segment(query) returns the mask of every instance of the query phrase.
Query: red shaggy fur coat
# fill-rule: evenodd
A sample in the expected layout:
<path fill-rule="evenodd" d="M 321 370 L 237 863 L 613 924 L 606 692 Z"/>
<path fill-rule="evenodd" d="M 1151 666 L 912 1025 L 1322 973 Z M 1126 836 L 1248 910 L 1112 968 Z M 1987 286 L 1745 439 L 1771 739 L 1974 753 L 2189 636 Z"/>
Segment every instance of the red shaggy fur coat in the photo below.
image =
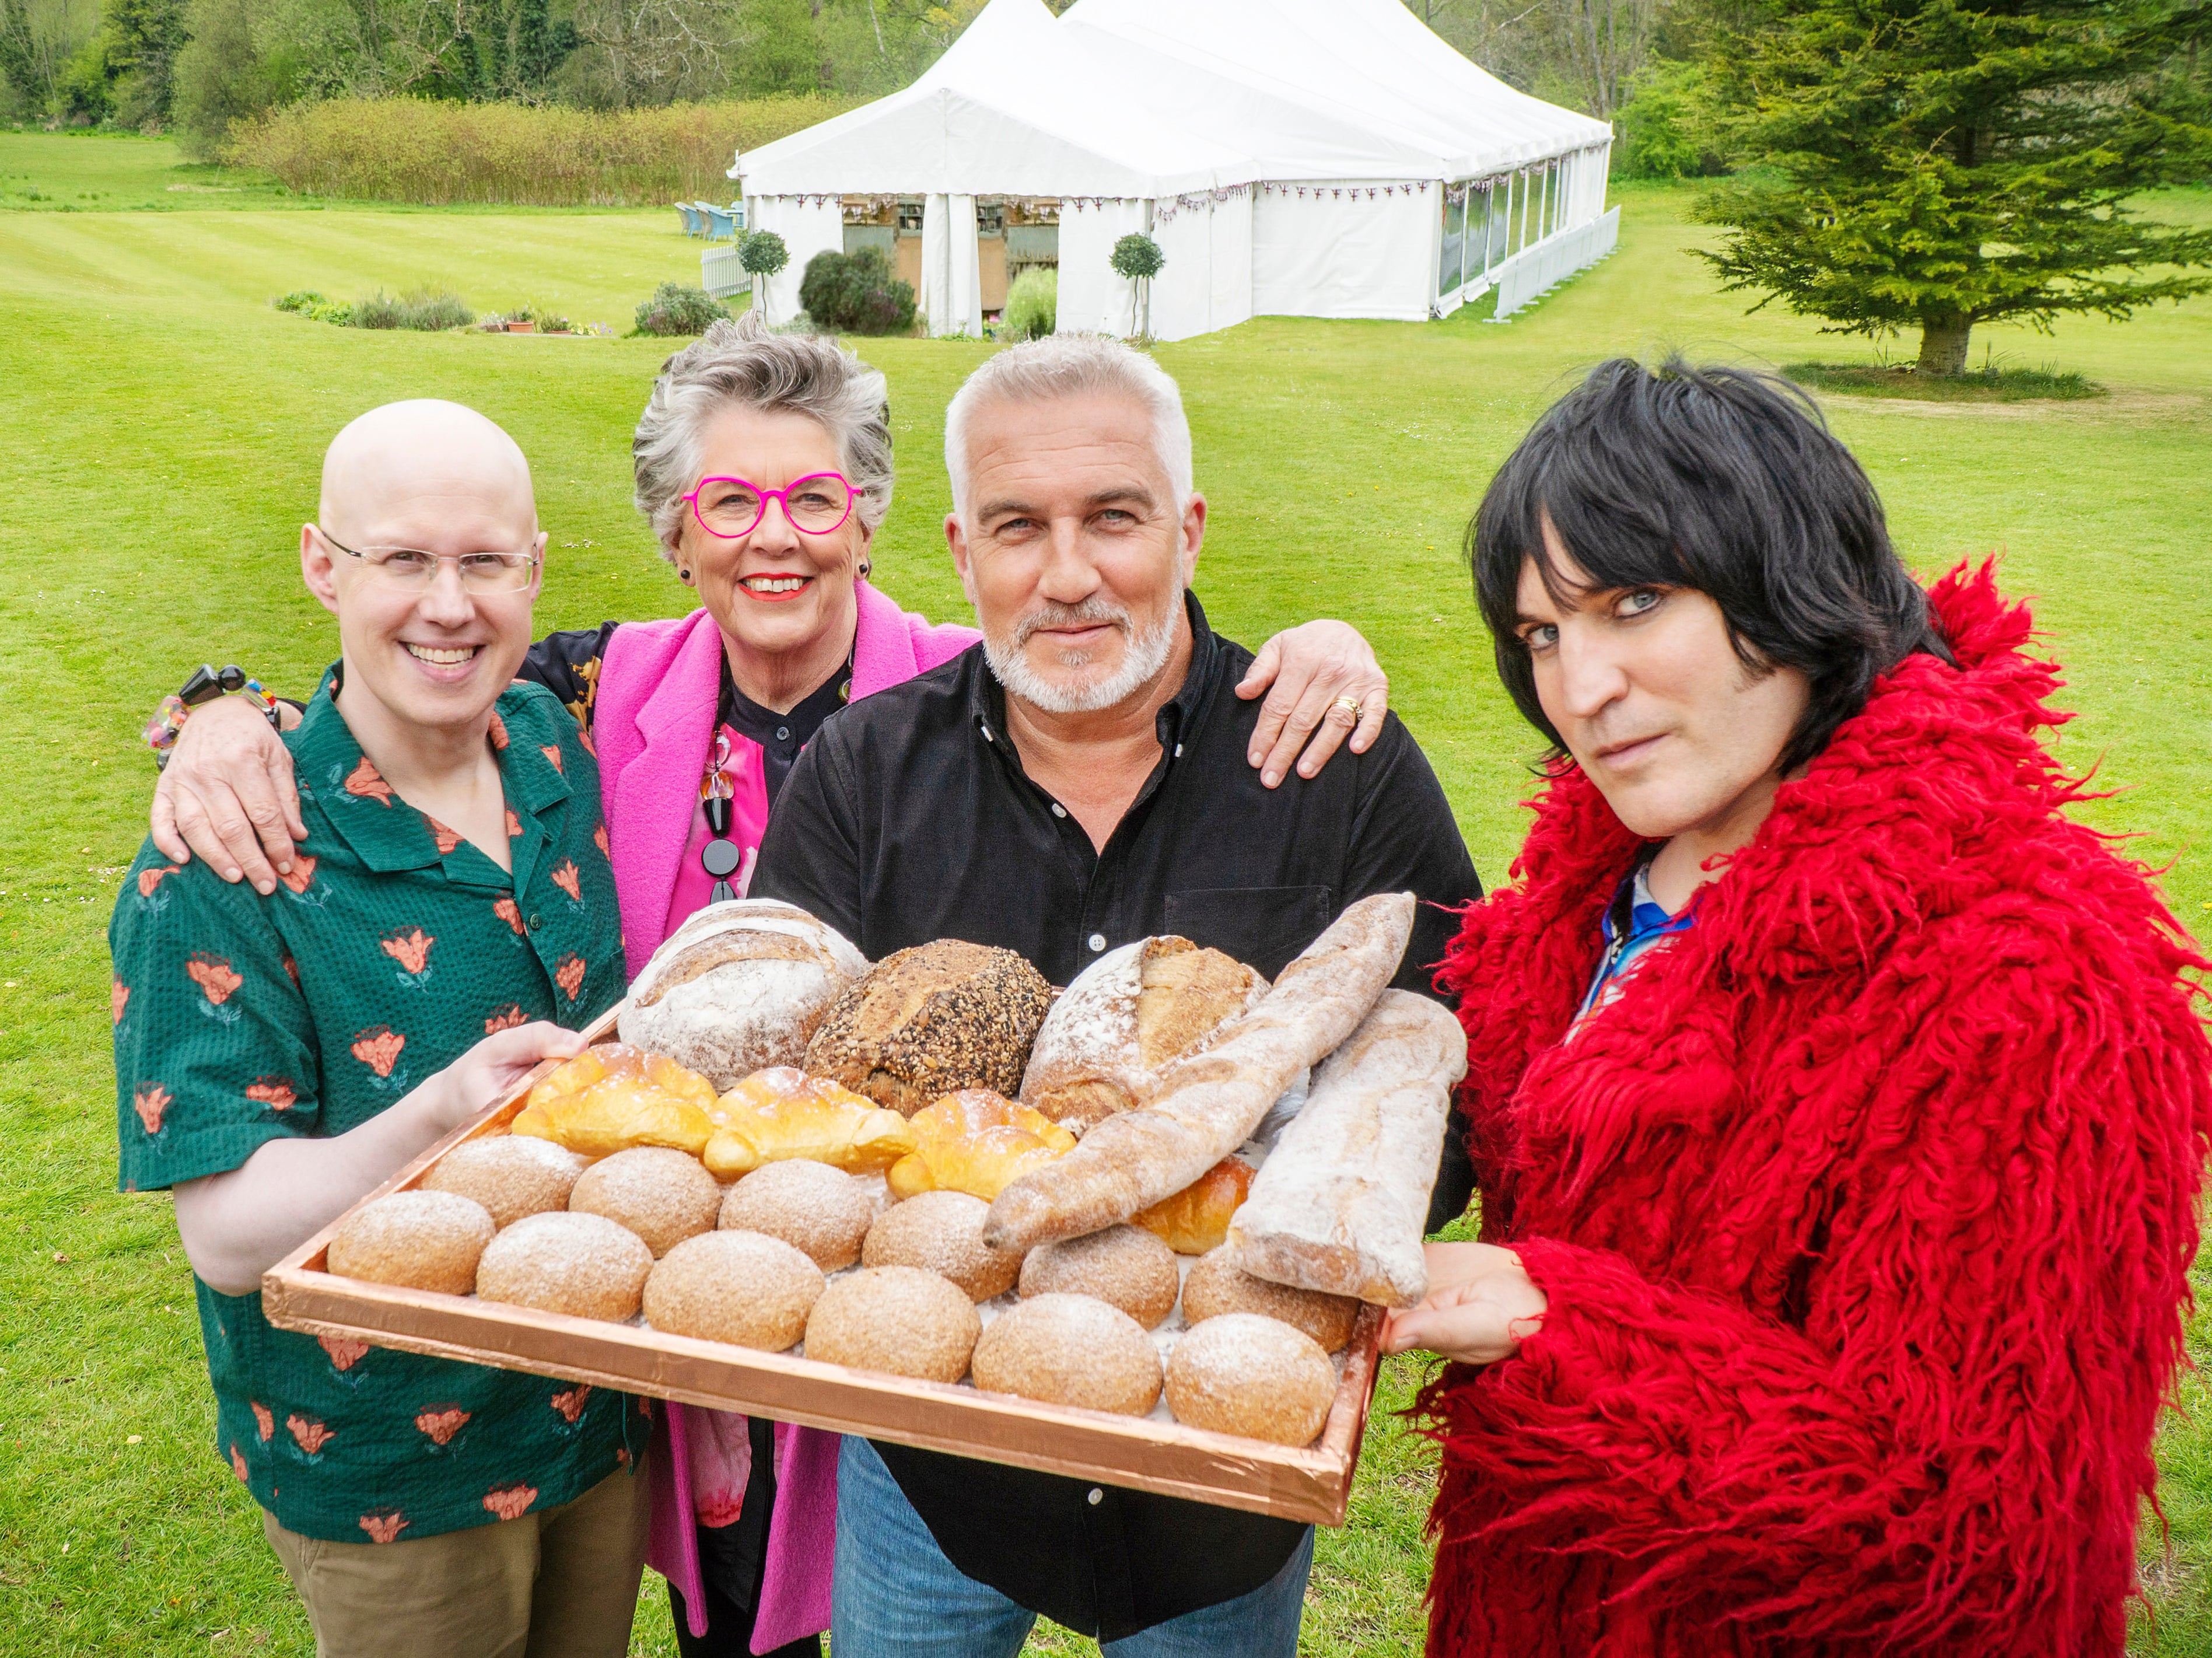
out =
<path fill-rule="evenodd" d="M 2139 872 L 2060 811 L 2075 792 L 2039 743 L 2054 671 L 2022 654 L 2028 614 L 2000 600 L 1986 570 L 1941 583 L 1933 600 L 1960 668 L 1916 655 L 1885 679 L 1700 900 L 1696 926 L 1648 958 L 1617 1003 L 1561 1045 L 1598 953 L 1598 920 L 1638 846 L 1579 772 L 1547 788 L 1510 889 L 1470 909 L 1438 981 L 1461 997 L 1473 1066 L 1463 1091 L 1489 1240 L 1511 1245 L 1551 1303 L 1544 1328 L 1504 1363 L 1449 1369 L 1422 1400 L 1443 1450 L 1430 1651 L 1441 1655 L 1764 1655 L 2119 1654 L 2140 1499 L 2154 1487 L 2154 1423 L 2179 1356 L 2202 1162 L 2212 1122 L 2212 1054 L 2181 975 L 2198 961 Z"/>

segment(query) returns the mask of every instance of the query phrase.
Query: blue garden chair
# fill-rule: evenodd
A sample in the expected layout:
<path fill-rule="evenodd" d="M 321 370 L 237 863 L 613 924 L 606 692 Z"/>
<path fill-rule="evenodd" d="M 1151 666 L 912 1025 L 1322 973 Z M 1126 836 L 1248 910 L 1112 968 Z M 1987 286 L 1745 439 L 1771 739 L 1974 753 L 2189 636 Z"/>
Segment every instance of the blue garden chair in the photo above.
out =
<path fill-rule="evenodd" d="M 675 206 L 683 222 L 685 234 L 690 237 L 697 237 L 706 234 L 701 216 L 695 204 L 679 202 Z"/>
<path fill-rule="evenodd" d="M 712 239 L 721 240 L 733 237 L 736 230 L 735 222 L 730 210 L 702 203 L 701 206 L 708 220 L 709 234 Z"/>

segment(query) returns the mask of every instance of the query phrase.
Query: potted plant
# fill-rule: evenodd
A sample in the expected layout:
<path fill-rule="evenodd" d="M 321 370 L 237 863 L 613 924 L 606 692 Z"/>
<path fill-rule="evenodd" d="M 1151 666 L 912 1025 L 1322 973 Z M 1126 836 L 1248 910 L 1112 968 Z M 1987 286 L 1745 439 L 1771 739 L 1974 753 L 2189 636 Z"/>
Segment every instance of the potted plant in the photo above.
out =
<path fill-rule="evenodd" d="M 1164 255 L 1157 242 L 1146 234 L 1133 233 L 1119 239 L 1112 252 L 1109 264 L 1116 274 L 1136 283 L 1138 306 L 1143 321 L 1137 331 L 1141 338 L 1150 339 L 1149 295 L 1151 281 L 1164 265 Z"/>

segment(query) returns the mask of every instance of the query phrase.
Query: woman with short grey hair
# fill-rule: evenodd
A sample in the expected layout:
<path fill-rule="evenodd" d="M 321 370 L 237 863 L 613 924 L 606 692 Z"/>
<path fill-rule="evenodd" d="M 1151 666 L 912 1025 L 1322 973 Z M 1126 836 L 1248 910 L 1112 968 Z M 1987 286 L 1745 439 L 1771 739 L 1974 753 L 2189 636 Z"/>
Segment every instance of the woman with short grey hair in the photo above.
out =
<path fill-rule="evenodd" d="M 574 713 L 595 751 L 625 951 L 633 977 L 677 926 L 702 906 L 744 894 L 773 800 L 799 750 L 826 718 L 849 701 L 946 665 L 979 640 L 975 630 L 905 612 L 870 582 L 875 539 L 892 502 L 893 470 L 885 376 L 826 337 L 773 334 L 750 313 L 669 356 L 654 382 L 632 440 L 636 501 L 676 577 L 699 601 L 683 616 L 552 634 L 532 646 L 520 675 L 550 687 Z M 830 1619 L 836 1503 L 836 1436 L 671 1404 L 654 1466 L 653 1565 L 669 1579 L 678 1647 L 684 1655 L 815 1653 Z M 261 714 L 239 697 L 202 707 L 176 743 L 155 796 L 155 845 L 178 863 L 197 852 L 221 873 L 270 891 L 293 853 L 285 823 L 298 822 L 288 754 Z M 1285 775 L 1299 748 L 1316 769 L 1346 735 L 1348 724 L 1316 716 L 1338 701 L 1375 701 L 1386 683 L 1364 640 L 1341 623 L 1317 622 L 1276 636 L 1240 694 L 1276 688 L 1253 763 Z"/>

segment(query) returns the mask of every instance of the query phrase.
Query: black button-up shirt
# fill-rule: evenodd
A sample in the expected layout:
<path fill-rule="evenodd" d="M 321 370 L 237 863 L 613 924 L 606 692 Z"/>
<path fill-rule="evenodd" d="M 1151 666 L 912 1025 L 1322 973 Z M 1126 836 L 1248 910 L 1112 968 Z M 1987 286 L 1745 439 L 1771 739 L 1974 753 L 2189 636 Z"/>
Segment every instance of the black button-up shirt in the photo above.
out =
<path fill-rule="evenodd" d="M 945 936 L 1017 950 L 1060 986 L 1116 944 L 1168 932 L 1223 950 L 1273 978 L 1350 902 L 1378 891 L 1413 890 L 1425 902 L 1396 983 L 1422 992 L 1457 921 L 1446 909 L 1480 896 L 1472 864 L 1433 771 L 1395 714 L 1366 755 L 1338 754 L 1317 777 L 1267 790 L 1245 759 L 1261 704 L 1234 696 L 1251 654 L 1211 633 L 1194 595 L 1187 599 L 1194 645 L 1184 686 L 1157 717 L 1161 759 L 1101 853 L 1079 822 L 1027 776 L 1005 727 L 1003 692 L 978 649 L 830 717 L 792 770 L 769 825 L 750 892 L 799 904 L 848 935 L 871 959 Z M 1283 1520 L 882 1443 L 884 1462 L 958 1570 L 1068 1627 L 1109 1641 L 1259 1588 L 1297 1548 L 1304 1528 Z"/>

